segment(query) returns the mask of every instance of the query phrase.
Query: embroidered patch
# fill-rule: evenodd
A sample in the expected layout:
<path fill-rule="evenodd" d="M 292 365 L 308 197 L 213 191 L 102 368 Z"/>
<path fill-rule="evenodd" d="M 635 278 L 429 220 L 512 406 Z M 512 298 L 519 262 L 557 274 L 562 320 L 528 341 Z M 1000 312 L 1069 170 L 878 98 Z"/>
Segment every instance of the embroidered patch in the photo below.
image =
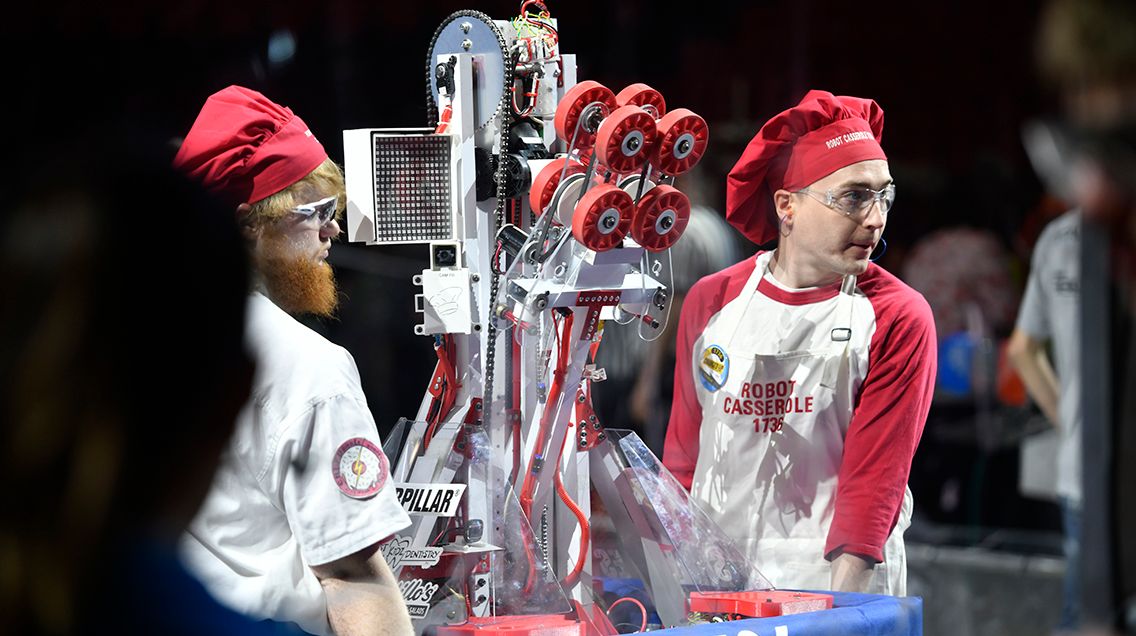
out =
<path fill-rule="evenodd" d="M 715 392 L 723 387 L 727 380 L 729 372 L 729 358 L 725 350 L 717 345 L 711 345 L 703 351 L 699 368 L 701 381 L 705 389 L 711 392 Z"/>
<path fill-rule="evenodd" d="M 333 459 L 332 469 L 335 482 L 341 491 L 348 496 L 359 499 L 369 498 L 378 493 L 385 484 L 389 476 L 388 460 L 380 449 L 367 438 L 351 438 L 340 445 Z"/>

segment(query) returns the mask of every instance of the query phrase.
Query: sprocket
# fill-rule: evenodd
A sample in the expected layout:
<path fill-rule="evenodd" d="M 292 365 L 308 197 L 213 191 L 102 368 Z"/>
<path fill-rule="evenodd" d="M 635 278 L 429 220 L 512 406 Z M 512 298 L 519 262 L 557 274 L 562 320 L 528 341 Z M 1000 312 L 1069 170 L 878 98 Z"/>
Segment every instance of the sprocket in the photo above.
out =
<path fill-rule="evenodd" d="M 511 82 L 512 70 L 505 62 L 511 58 L 504 37 L 490 16 L 474 10 L 461 10 L 451 14 L 437 28 L 428 48 L 426 65 L 428 125 L 437 124 L 437 112 L 440 96 L 434 69 L 437 63 L 438 56 L 468 53 L 477 56 L 474 66 L 476 90 L 474 108 L 475 126 L 479 131 L 494 120 L 507 102 L 504 98 Z M 491 88 L 498 85 L 502 92 L 498 95 Z"/>

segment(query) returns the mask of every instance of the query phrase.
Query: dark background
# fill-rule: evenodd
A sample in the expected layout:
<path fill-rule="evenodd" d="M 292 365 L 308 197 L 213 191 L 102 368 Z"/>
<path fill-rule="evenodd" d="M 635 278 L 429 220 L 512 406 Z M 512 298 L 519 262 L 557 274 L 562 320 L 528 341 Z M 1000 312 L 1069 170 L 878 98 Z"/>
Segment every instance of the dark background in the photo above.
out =
<path fill-rule="evenodd" d="M 645 82 L 662 91 L 670 108 L 687 107 L 701 114 L 711 126 L 711 149 L 686 186 L 694 201 L 722 211 L 725 175 L 762 121 L 797 102 L 810 87 L 876 99 L 886 112 L 884 143 L 901 194 L 888 226 L 889 250 L 880 264 L 897 273 L 914 241 L 936 229 L 963 225 L 991 230 L 1014 259 L 1015 283 L 1021 288 L 1031 245 L 1043 221 L 1042 190 L 1021 147 L 1021 124 L 1054 110 L 1036 75 L 1033 51 L 1038 5 L 1020 0 L 954 3 L 774 1 L 671 4 L 631 0 L 620 2 L 548 2 L 560 26 L 562 52 L 577 54 L 578 78 L 597 80 L 617 91 L 631 82 Z M 343 161 L 341 129 L 425 125 L 425 66 L 427 45 L 435 29 L 453 9 L 478 9 L 499 20 L 513 17 L 519 8 L 514 2 L 213 1 L 140 3 L 47 2 L 10 11 L 2 27 L 6 86 L 7 187 L 18 188 L 21 162 L 47 140 L 83 139 L 92 129 L 104 143 L 168 144 L 187 131 L 206 96 L 232 82 L 255 88 L 302 116 L 337 161 Z M 314 326 L 353 353 L 381 430 L 415 412 L 434 363 L 428 339 L 414 337 L 411 276 L 428 264 L 424 247 L 365 248 L 343 244 L 332 251 L 346 299 L 338 319 Z M 1057 528 L 1052 508 L 1016 496 L 1016 446 L 980 444 L 971 403 L 938 402 L 912 472 L 912 488 L 928 521 L 969 527 L 979 535 L 988 527 Z M 294 57 L 276 62 L 267 54 L 270 37 L 286 33 L 295 39 Z M 131 273 L 143 294 L 162 277 L 141 261 Z M 102 147 L 76 141 L 74 152 L 100 154 Z M 151 214 L 163 214 L 162 201 L 152 201 Z M 952 487 L 960 494 L 955 503 L 943 493 Z M 146 219 L 124 218 L 123 223 L 146 223 Z"/>

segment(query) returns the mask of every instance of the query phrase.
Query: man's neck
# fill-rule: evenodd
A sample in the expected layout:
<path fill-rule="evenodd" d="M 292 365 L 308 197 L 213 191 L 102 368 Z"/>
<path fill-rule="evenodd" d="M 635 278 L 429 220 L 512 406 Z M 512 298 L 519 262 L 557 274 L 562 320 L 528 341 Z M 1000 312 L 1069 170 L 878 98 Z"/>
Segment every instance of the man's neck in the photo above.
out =
<path fill-rule="evenodd" d="M 819 269 L 803 262 L 801 258 L 796 258 L 792 249 L 787 250 L 783 244 L 776 249 L 770 263 L 769 270 L 774 279 L 783 286 L 793 289 L 802 289 L 826 286 L 840 281 L 843 277 L 838 273 Z"/>

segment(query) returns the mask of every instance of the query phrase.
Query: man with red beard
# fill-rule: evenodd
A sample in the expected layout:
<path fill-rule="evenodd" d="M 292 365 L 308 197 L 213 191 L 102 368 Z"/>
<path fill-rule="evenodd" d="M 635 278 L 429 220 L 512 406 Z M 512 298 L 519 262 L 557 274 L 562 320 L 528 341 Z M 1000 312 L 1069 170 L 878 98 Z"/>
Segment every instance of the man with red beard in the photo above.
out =
<path fill-rule="evenodd" d="M 777 241 L 776 247 L 696 282 L 685 299 L 678 328 L 674 396 L 662 461 L 776 587 L 905 594 L 906 574 L 903 532 L 910 522 L 912 503 L 906 480 L 931 402 L 936 366 L 936 340 L 932 315 L 923 297 L 869 260 L 881 239 L 895 195 L 895 186 L 881 145 L 883 113 L 875 101 L 811 90 L 798 105 L 773 117 L 758 132 L 728 176 L 726 219 L 758 245 Z"/>
<path fill-rule="evenodd" d="M 377 548 L 379 543 L 410 523 L 389 480 L 389 467 L 351 355 L 301 324 L 293 315 L 331 316 L 337 305 L 336 286 L 327 259 L 345 197 L 344 176 L 299 116 L 252 90 L 232 85 L 209 97 L 174 159 L 175 166 L 230 203 L 252 258 L 254 284 L 249 296 L 246 344 L 258 362 L 251 398 L 240 415 L 232 440 L 209 494 L 181 542 L 181 557 L 219 601 L 248 615 L 293 623 L 313 634 L 411 634 L 411 624 L 395 578 Z"/>

